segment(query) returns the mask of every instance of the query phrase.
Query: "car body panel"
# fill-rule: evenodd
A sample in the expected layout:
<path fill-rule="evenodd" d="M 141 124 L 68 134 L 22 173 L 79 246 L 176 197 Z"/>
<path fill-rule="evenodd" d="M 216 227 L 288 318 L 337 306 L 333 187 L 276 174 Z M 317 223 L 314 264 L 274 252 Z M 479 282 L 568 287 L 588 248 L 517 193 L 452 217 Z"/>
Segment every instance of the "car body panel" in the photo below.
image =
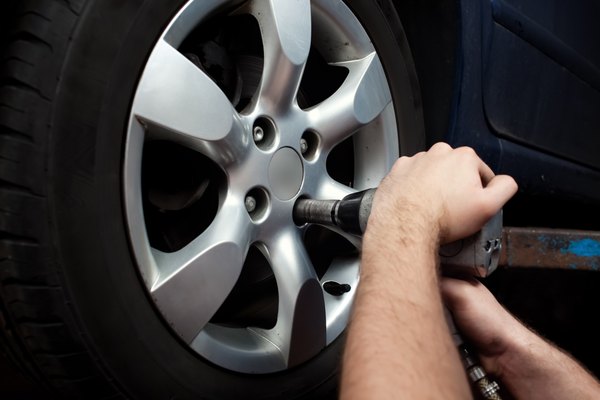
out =
<path fill-rule="evenodd" d="M 600 112 L 600 38 L 600 26 L 589 20 L 590 15 L 600 15 L 600 3 L 580 0 L 570 3 L 554 1 L 532 9 L 512 7 L 507 0 L 493 0 L 491 4 L 493 22 L 484 40 L 488 50 L 487 57 L 483 61 L 484 106 L 487 118 L 495 133 L 590 167 L 600 168 Z M 530 5 L 531 1 L 520 2 L 523 6 Z M 563 15 L 569 10 L 574 15 Z M 567 18 L 574 23 L 566 24 Z"/>
<path fill-rule="evenodd" d="M 528 193 L 558 195 L 583 199 L 594 202 L 600 201 L 600 99 L 598 67 L 600 63 L 600 45 L 600 29 L 593 24 L 593 15 L 600 16 L 598 3 L 582 0 L 575 2 L 579 7 L 571 9 L 557 1 L 545 2 L 505 0 L 460 1 L 460 29 L 453 106 L 446 140 L 453 145 L 472 145 L 496 171 L 513 175 L 519 183 L 521 190 Z M 570 22 L 554 23 L 567 8 L 573 14 L 568 17 Z M 591 31 L 599 31 L 592 37 L 588 36 Z M 574 23 L 579 14 L 582 18 Z"/>

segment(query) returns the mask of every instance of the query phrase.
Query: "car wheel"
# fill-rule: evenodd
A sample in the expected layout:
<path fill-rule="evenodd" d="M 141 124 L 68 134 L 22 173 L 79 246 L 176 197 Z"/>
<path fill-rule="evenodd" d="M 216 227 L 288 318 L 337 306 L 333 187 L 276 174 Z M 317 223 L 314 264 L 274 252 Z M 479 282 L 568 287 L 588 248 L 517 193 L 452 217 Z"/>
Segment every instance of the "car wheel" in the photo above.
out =
<path fill-rule="evenodd" d="M 400 22 L 390 1 L 234 1 L 208 0 L 54 1 L 22 1 L 15 11 L 4 55 L 0 102 L 0 187 L 2 260 L 0 267 L 4 345 L 14 360 L 42 383 L 74 397 L 191 398 L 324 398 L 334 395 L 343 338 L 359 277 L 358 239 L 335 229 L 293 223 L 292 208 L 298 198 L 336 199 L 357 190 L 376 186 L 399 155 L 422 150 L 424 135 L 417 80 Z"/>

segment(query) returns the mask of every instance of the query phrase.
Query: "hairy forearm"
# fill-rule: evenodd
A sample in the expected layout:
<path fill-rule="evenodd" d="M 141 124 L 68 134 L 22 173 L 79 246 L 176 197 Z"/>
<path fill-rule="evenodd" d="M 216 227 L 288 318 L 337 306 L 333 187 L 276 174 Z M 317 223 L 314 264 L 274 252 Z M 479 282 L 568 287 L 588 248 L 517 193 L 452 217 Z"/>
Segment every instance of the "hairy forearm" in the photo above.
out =
<path fill-rule="evenodd" d="M 512 344 L 499 359 L 500 373 L 500 378 L 505 385 L 507 390 L 517 399 L 545 399 L 597 399 L 600 395 L 600 383 L 574 359 L 569 355 L 530 331 L 523 327 L 523 331 L 515 336 Z"/>
<path fill-rule="evenodd" d="M 404 216 L 409 222 L 397 216 L 395 221 L 385 220 L 385 227 L 379 225 L 380 220 L 369 221 L 369 230 L 365 236 L 361 267 L 361 279 L 347 339 L 343 370 L 342 399 L 379 398 L 469 398 L 470 392 L 464 372 L 446 326 L 439 288 L 436 266 L 437 232 L 421 220 L 419 215 L 408 214 Z M 404 226 L 411 226 L 411 232 L 405 232 Z"/>

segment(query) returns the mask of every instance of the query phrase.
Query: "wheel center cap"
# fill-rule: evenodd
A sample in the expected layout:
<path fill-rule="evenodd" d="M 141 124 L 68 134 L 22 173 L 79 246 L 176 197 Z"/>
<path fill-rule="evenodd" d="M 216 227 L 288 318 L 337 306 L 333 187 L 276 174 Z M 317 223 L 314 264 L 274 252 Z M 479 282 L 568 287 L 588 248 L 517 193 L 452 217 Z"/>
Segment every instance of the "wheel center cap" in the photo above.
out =
<path fill-rule="evenodd" d="M 296 151 L 288 147 L 284 147 L 275 152 L 270 162 L 269 169 L 269 178 L 271 189 L 275 196 L 281 200 L 289 200 L 297 194 L 301 186 L 303 178 L 303 164 L 301 159 Z"/>

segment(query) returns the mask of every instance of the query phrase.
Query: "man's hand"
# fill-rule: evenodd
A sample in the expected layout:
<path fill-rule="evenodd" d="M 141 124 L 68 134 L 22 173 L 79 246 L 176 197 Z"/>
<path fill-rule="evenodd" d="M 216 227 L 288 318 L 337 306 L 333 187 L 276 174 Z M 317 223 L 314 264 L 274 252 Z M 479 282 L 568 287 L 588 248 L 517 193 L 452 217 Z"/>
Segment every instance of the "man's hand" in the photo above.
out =
<path fill-rule="evenodd" d="M 515 399 L 600 399 L 600 383 L 574 359 L 527 328 L 501 306 L 483 284 L 475 280 L 469 281 L 445 278 L 442 281 L 442 292 L 445 303 L 452 314 L 454 321 L 461 332 L 477 350 L 483 366 L 486 371 L 497 378 L 503 388 L 509 392 Z"/>
<path fill-rule="evenodd" d="M 363 241 L 361 265 L 361 277 L 347 339 L 343 373 L 341 397 L 345 399 L 386 398 L 427 398 L 468 399 L 471 394 L 468 382 L 445 320 L 440 291 L 436 260 L 439 243 L 452 241 L 476 232 L 492 217 L 517 190 L 516 182 L 508 176 L 498 176 L 468 147 L 453 149 L 446 144 L 438 143 L 426 152 L 399 159 L 377 189 Z"/>
<path fill-rule="evenodd" d="M 385 221 L 402 210 L 422 212 L 432 225 L 437 225 L 440 243 L 447 243 L 474 234 L 517 192 L 517 185 L 512 177 L 504 175 L 496 175 L 477 155 L 470 147 L 452 148 L 444 143 L 436 143 L 429 151 L 419 153 L 411 157 L 402 157 L 397 160 L 392 169 L 379 186 L 375 195 L 372 215 L 374 220 L 381 219 Z"/>
<path fill-rule="evenodd" d="M 529 330 L 504 309 L 488 289 L 478 280 L 466 280 L 450 278 L 443 278 L 441 282 L 442 293 L 444 302 L 452 314 L 455 324 L 477 350 L 486 371 L 499 378 L 503 371 L 499 361 L 514 344 L 517 340 L 526 341 L 531 334 Z"/>

